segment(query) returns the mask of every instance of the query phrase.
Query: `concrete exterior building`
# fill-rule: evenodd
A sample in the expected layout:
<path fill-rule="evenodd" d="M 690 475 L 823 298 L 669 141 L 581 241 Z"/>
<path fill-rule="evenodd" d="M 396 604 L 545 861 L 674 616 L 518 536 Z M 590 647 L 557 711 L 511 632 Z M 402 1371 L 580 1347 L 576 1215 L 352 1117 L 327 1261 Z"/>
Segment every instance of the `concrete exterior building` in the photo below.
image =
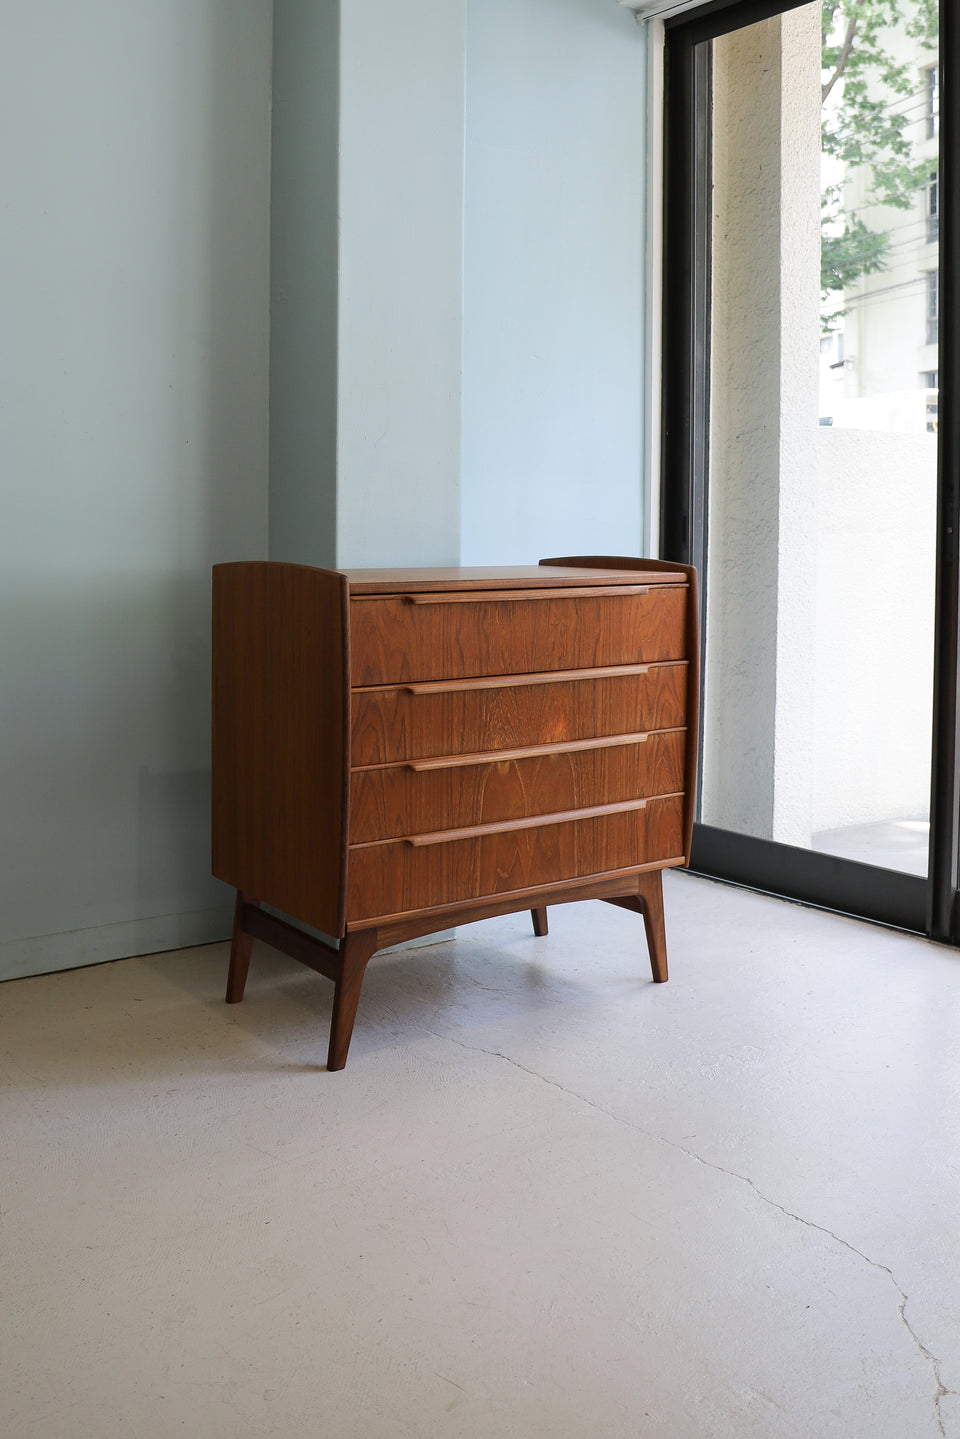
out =
<path fill-rule="evenodd" d="M 938 257 L 939 211 L 938 145 L 939 125 L 939 76 L 936 50 L 908 36 L 904 24 L 883 31 L 883 45 L 897 63 L 908 67 L 914 87 L 909 95 L 888 95 L 878 86 L 876 97 L 904 121 L 904 135 L 924 175 L 904 208 L 876 203 L 869 166 L 851 170 L 844 177 L 843 208 L 847 215 L 858 217 L 869 229 L 889 235 L 885 266 L 876 273 L 863 275 L 835 301 L 843 307 L 843 317 L 823 344 L 821 413 L 838 426 L 915 433 L 934 432 L 937 412 L 938 365 L 937 322 L 939 311 Z"/>

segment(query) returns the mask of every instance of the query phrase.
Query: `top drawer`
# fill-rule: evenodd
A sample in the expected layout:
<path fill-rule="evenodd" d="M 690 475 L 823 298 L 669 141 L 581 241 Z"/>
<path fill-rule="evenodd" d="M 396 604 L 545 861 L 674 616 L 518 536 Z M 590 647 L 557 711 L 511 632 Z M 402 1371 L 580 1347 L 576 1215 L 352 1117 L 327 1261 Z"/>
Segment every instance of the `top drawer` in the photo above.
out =
<path fill-rule="evenodd" d="M 444 592 L 352 598 L 350 606 L 352 685 L 359 686 L 596 667 L 684 659 L 687 592 L 686 586 L 627 586 L 616 593 L 595 594 L 588 590 L 564 591 Z"/>

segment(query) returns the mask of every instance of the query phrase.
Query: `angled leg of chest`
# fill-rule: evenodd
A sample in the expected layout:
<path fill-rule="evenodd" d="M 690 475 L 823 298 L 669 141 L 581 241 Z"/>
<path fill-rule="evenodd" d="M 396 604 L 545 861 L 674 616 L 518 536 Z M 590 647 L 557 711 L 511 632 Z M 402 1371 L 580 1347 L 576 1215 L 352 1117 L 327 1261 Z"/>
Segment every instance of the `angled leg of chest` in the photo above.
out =
<path fill-rule="evenodd" d="M 377 929 L 366 929 L 347 934 L 341 941 L 339 950 L 340 972 L 336 982 L 328 1054 L 328 1070 L 335 1071 L 344 1069 L 354 1026 L 361 989 L 367 963 L 378 947 Z"/>
<path fill-rule="evenodd" d="M 658 984 L 668 980 L 667 954 L 662 889 L 662 871 L 658 869 L 641 874 L 638 878 L 638 895 L 612 898 L 607 901 L 621 907 L 641 914 L 643 918 L 653 978 Z"/>

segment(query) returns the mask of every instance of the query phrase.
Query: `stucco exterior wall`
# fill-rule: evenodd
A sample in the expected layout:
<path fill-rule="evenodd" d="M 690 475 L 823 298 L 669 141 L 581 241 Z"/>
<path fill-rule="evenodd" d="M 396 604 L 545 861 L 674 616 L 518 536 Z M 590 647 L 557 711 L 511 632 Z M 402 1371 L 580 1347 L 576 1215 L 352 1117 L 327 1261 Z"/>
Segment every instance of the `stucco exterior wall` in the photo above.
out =
<path fill-rule="evenodd" d="M 924 816 L 929 805 L 935 580 L 936 438 L 931 435 L 900 435 L 826 428 L 818 430 L 818 535 L 816 557 L 816 648 L 813 788 L 811 821 L 814 831 L 899 817 Z"/>
<path fill-rule="evenodd" d="M 706 823 L 769 838 L 773 819 L 776 652 L 780 332 L 776 322 L 780 280 L 779 130 L 780 94 L 780 20 L 774 19 L 714 42 L 714 197 L 709 535 L 702 817 Z"/>
<path fill-rule="evenodd" d="M 707 823 L 789 843 L 809 842 L 812 776 L 813 586 L 815 560 L 818 374 L 820 41 L 819 6 L 810 6 L 735 32 L 714 45 L 714 216 L 708 611 L 703 818 Z"/>
<path fill-rule="evenodd" d="M 715 45 L 713 301 L 707 665 L 703 819 L 710 824 L 805 847 L 817 831 L 925 814 L 929 802 L 935 557 L 936 437 L 820 427 L 817 419 L 819 346 L 819 11 L 813 5 L 738 32 Z"/>

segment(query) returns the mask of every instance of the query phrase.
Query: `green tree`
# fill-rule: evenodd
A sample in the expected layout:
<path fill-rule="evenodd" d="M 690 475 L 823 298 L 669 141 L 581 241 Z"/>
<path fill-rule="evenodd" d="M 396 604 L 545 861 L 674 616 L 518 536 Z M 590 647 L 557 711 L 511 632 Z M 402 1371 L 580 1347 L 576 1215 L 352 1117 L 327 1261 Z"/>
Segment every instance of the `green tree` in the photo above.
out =
<path fill-rule="evenodd" d="M 899 63 L 889 49 L 889 31 L 900 26 L 909 37 L 935 49 L 939 31 L 939 0 L 822 0 L 822 100 L 823 106 L 842 80 L 841 100 L 823 111 L 822 150 L 848 168 L 871 167 L 871 199 L 879 205 L 908 209 L 914 202 L 917 190 L 929 181 L 929 161 L 916 161 L 906 129 L 917 120 L 916 110 L 896 102 L 916 95 L 917 75 L 912 65 Z M 847 288 L 859 275 L 876 273 L 885 267 L 890 241 L 889 232 L 870 229 L 859 216 L 843 213 L 841 185 L 826 186 L 822 199 L 821 287 L 824 299 Z"/>

